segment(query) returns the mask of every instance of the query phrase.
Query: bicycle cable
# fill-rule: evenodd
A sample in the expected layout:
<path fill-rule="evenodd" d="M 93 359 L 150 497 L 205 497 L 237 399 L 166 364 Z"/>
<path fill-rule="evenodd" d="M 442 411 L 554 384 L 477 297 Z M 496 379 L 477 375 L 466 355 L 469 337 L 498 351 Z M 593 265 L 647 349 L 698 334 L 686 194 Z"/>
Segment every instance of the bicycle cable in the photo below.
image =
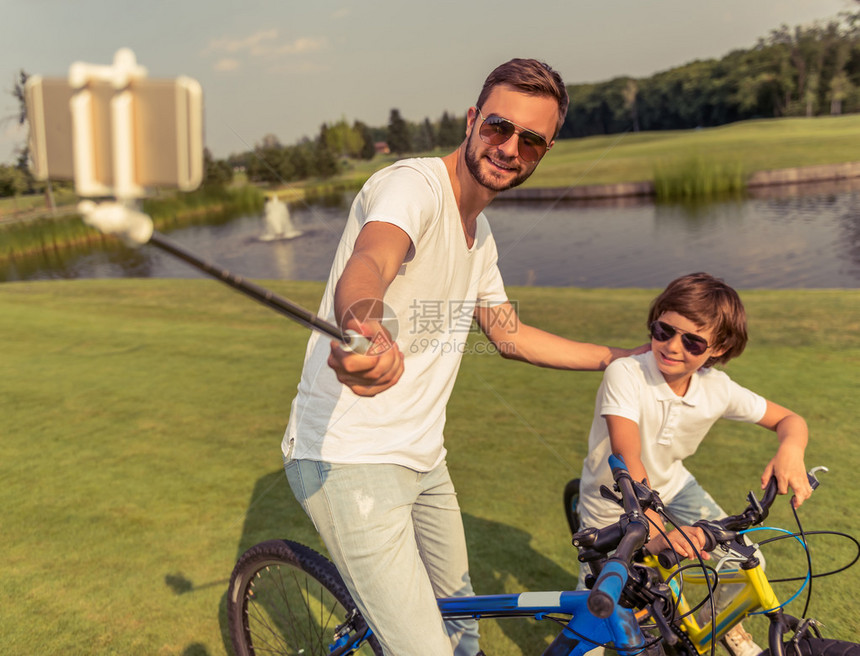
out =
<path fill-rule="evenodd" d="M 793 500 L 790 504 L 794 518 L 799 530 L 804 547 L 807 563 L 807 577 L 808 585 L 806 599 L 801 618 L 806 619 L 811 599 L 813 580 L 813 574 L 811 556 L 806 535 L 803 528 L 796 510 Z"/>
<path fill-rule="evenodd" d="M 793 501 L 789 504 L 791 509 L 800 534 L 800 540 L 804 547 L 804 552 L 806 557 L 807 567 L 807 574 L 803 585 L 806 586 L 808 583 L 806 598 L 803 611 L 802 610 L 801 618 L 805 619 L 810 605 L 813 583 L 813 574 L 811 556 L 806 536 L 798 515 Z"/>
<path fill-rule="evenodd" d="M 707 602 L 709 606 L 712 618 L 716 618 L 716 610 L 714 598 L 714 593 L 717 583 L 717 572 L 711 567 L 706 565 L 699 551 L 686 534 L 664 511 L 660 510 L 659 515 L 683 536 L 686 541 L 696 555 L 697 563 L 679 568 L 667 579 L 667 583 L 678 573 L 688 568 L 700 568 L 705 576 L 708 590 L 707 596 L 697 605 L 687 613 L 680 616 L 679 620 L 698 611 Z M 669 540 L 667 535 L 663 528 L 659 526 L 649 517 L 648 519 L 668 545 L 676 559 L 679 564 L 681 559 Z M 716 656 L 716 623 L 712 621 L 710 634 L 710 656 Z M 683 591 L 683 577 L 680 577 L 678 586 L 679 590 L 678 595 L 679 599 Z M 709 571 L 714 572 L 714 583 L 712 588 Z"/>
<path fill-rule="evenodd" d="M 802 534 L 792 534 L 788 530 L 777 527 L 770 527 L 760 526 L 738 531 L 739 535 L 744 535 L 751 533 L 768 530 L 785 534 L 784 537 L 794 537 L 801 545 L 807 555 L 808 567 L 806 576 L 802 578 L 803 583 L 797 591 L 787 600 L 772 608 L 759 611 L 750 612 L 749 615 L 762 614 L 768 614 L 786 606 L 797 598 L 808 585 L 811 584 L 811 562 L 809 558 L 808 544 L 801 538 Z M 762 543 L 757 543 L 757 547 L 760 547 Z"/>
<path fill-rule="evenodd" d="M 823 535 L 831 535 L 848 539 L 854 543 L 857 548 L 857 553 L 849 563 L 836 569 L 820 573 L 813 574 L 811 578 L 821 578 L 840 573 L 850 568 L 860 560 L 860 541 L 848 534 L 836 531 L 825 530 L 827 531 L 809 531 L 805 533 L 806 536 Z M 775 536 L 762 541 L 758 544 L 763 545 L 793 537 L 798 537 L 800 533 L 787 533 L 789 534 Z M 777 583 L 792 582 L 801 580 L 805 577 L 798 576 L 778 579 L 770 579 L 770 583 Z"/>
<path fill-rule="evenodd" d="M 659 644 L 663 640 L 662 636 L 654 638 L 650 642 L 646 639 L 641 646 L 631 647 L 626 647 L 618 648 L 608 643 L 599 644 L 592 639 L 581 634 L 568 626 L 567 629 L 577 638 L 595 646 L 592 648 L 599 648 L 615 650 L 620 654 L 627 656 L 636 656 L 644 652 L 654 646 Z"/>

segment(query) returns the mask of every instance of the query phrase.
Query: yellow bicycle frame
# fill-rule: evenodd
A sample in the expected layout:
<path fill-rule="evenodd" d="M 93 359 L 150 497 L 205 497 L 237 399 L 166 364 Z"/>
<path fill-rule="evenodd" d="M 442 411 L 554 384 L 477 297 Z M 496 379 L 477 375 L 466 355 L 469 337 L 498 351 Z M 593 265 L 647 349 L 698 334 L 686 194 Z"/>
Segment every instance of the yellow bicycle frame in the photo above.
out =
<path fill-rule="evenodd" d="M 670 579 L 677 566 L 667 570 L 660 566 L 655 556 L 646 556 L 645 565 L 658 569 L 663 580 L 667 581 L 677 605 L 677 612 L 685 616 L 681 621 L 681 627 L 701 655 L 710 652 L 712 641 L 712 626 L 716 627 L 716 639 L 718 640 L 749 613 L 762 609 L 766 611 L 775 610 L 780 604 L 760 564 L 750 570 L 736 569 L 728 569 L 718 572 L 718 585 L 736 585 L 741 589 L 725 609 L 719 612 L 715 620 L 700 626 L 694 616 L 690 611 L 692 607 L 687 600 L 689 590 L 688 586 L 705 586 L 700 599 L 706 595 L 708 582 L 713 582 L 713 572 L 708 571 L 706 575 L 702 569 L 690 568 Z M 679 580 L 679 576 L 682 580 L 683 590 Z"/>

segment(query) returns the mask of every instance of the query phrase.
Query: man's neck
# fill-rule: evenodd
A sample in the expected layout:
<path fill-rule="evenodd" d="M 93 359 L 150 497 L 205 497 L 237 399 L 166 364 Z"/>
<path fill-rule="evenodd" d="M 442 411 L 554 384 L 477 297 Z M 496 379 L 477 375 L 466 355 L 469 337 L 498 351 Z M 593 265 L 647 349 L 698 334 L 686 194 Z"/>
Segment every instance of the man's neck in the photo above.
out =
<path fill-rule="evenodd" d="M 495 197 L 497 193 L 479 184 L 469 170 L 465 161 L 465 142 L 457 150 L 442 158 L 448 173 L 457 205 L 460 213 L 461 221 L 467 241 L 470 246 L 475 237 L 477 217 Z"/>

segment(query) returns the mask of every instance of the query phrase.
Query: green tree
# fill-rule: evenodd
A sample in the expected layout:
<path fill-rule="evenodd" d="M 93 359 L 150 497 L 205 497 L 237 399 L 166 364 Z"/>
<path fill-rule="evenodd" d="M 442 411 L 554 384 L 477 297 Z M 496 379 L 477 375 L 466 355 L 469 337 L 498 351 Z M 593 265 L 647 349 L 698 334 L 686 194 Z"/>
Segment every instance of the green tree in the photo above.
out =
<path fill-rule="evenodd" d="M 436 134 L 436 145 L 447 148 L 456 148 L 463 140 L 465 132 L 465 117 L 460 121 L 445 110 L 439 122 Z"/>
<path fill-rule="evenodd" d="M 412 135 L 411 141 L 415 150 L 419 152 L 425 152 L 433 149 L 435 145 L 435 132 L 429 118 L 425 118 L 424 122 L 410 127 Z"/>
<path fill-rule="evenodd" d="M 408 126 L 405 120 L 401 116 L 399 110 L 395 108 L 391 110 L 388 125 L 388 145 L 391 151 L 398 154 L 402 154 L 412 150 L 412 146 Z"/>
<path fill-rule="evenodd" d="M 251 155 L 247 160 L 246 172 L 249 180 L 257 182 L 281 184 L 296 178 L 296 168 L 288 150 L 282 145 L 275 135 L 268 134 L 263 137 L 262 143 L 256 145 Z"/>
<path fill-rule="evenodd" d="M 201 186 L 208 189 L 217 190 L 222 190 L 232 182 L 233 176 L 233 170 L 230 164 L 224 160 L 215 160 L 208 148 L 204 148 L 203 156 L 204 160 L 204 174 Z"/>
<path fill-rule="evenodd" d="M 327 179 L 335 175 L 339 171 L 337 155 L 321 140 L 317 140 L 314 144 L 312 150 L 313 174 L 321 178 Z"/>
<path fill-rule="evenodd" d="M 638 94 L 638 86 L 637 81 L 629 77 L 623 91 L 623 97 L 625 109 L 629 112 L 631 118 L 633 129 L 636 133 L 640 130 L 636 103 Z"/>
<path fill-rule="evenodd" d="M 375 146 L 375 140 L 369 127 L 362 122 L 356 121 L 353 126 L 354 130 L 361 135 L 362 141 L 362 147 L 359 153 L 358 158 L 365 160 L 372 160 L 376 153 Z"/>
<path fill-rule="evenodd" d="M 0 165 L 0 197 L 4 197 L 17 196 L 26 191 L 28 184 L 26 178 L 18 166 Z"/>

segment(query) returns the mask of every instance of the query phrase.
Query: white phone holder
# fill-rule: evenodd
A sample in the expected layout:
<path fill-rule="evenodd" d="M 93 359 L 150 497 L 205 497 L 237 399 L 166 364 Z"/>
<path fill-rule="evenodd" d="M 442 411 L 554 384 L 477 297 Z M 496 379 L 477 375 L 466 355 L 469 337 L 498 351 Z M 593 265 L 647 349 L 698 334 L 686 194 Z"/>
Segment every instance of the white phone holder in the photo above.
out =
<path fill-rule="evenodd" d="M 74 180 L 76 193 L 83 198 L 116 198 L 109 212 L 113 234 L 118 234 L 122 223 L 117 221 L 117 206 L 131 208 L 154 187 L 175 187 L 185 192 L 198 188 L 203 176 L 202 89 L 195 80 L 185 77 L 163 80 L 148 78 L 146 69 L 138 64 L 132 50 L 122 48 L 115 55 L 113 64 L 108 66 L 77 62 L 71 65 L 67 78 L 30 77 L 25 87 L 27 110 L 30 126 L 30 146 L 34 177 L 41 180 L 52 179 Z M 100 205 L 88 201 L 79 207 L 88 223 Z M 93 225 L 103 230 L 102 224 L 94 218 Z M 138 228 L 130 232 L 142 234 Z"/>

